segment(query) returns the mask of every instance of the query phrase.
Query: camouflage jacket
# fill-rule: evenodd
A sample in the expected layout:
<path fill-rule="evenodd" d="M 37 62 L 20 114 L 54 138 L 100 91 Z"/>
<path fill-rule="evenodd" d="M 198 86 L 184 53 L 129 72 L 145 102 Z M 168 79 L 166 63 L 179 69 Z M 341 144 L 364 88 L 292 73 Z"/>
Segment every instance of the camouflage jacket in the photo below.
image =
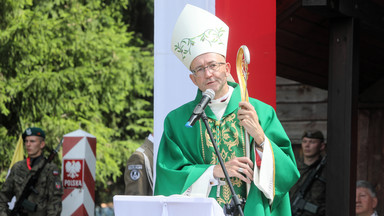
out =
<path fill-rule="evenodd" d="M 298 212 L 295 216 L 325 216 L 325 202 L 326 180 L 326 175 L 325 177 L 326 169 L 326 164 L 315 178 L 309 188 L 307 192 L 304 196 L 304 200 L 308 202 L 317 206 L 318 208 L 315 214 L 305 211 Z M 300 178 L 296 184 L 291 188 L 290 193 L 290 199 L 293 203 L 296 194 L 300 189 L 310 174 L 317 166 L 320 162 L 322 158 L 321 158 L 309 166 L 305 164 L 302 160 L 297 160 L 297 166 L 300 173 Z"/>
<path fill-rule="evenodd" d="M 25 215 L 32 216 L 56 216 L 61 214 L 62 206 L 61 198 L 63 194 L 63 190 L 60 176 L 60 172 L 57 166 L 52 163 L 48 163 L 39 175 L 38 180 L 35 186 L 35 190 L 39 193 L 32 192 L 28 199 L 30 202 L 37 204 L 37 208 L 36 212 L 26 212 L 24 211 Z M 8 215 L 8 201 L 9 203 L 14 195 L 17 199 L 20 197 L 23 190 L 28 181 L 44 163 L 44 159 L 39 161 L 29 170 L 25 159 L 14 164 L 9 175 L 0 191 L 0 216 L 4 216 Z"/>

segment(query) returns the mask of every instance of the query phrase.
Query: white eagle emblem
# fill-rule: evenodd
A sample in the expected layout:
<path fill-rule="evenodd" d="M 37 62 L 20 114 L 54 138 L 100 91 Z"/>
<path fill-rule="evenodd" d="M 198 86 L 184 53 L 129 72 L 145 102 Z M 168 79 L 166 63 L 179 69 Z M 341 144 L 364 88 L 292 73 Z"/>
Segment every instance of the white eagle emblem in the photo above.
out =
<path fill-rule="evenodd" d="M 68 173 L 67 176 L 67 177 L 74 178 L 79 176 L 79 174 L 77 173 L 79 173 L 81 169 L 81 165 L 79 161 L 71 161 L 73 162 L 67 161 L 67 163 L 65 165 L 66 172 Z"/>
<path fill-rule="evenodd" d="M 27 136 L 32 135 L 32 131 L 29 127 L 26 131 L 26 134 L 29 135 Z"/>

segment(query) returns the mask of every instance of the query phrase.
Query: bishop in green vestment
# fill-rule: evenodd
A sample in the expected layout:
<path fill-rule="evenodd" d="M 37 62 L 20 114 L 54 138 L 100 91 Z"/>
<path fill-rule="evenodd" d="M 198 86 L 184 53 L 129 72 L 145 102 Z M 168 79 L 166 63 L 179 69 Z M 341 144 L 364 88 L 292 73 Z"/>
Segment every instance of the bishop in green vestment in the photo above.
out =
<path fill-rule="evenodd" d="M 191 128 L 184 127 L 197 104 L 201 101 L 202 93 L 209 89 L 215 92 L 214 98 L 205 110 L 208 119 L 208 123 L 236 193 L 241 198 L 247 199 L 244 209 L 245 216 L 280 216 L 291 215 L 289 191 L 298 179 L 299 175 L 290 142 L 272 107 L 254 98 L 249 98 L 249 102 L 241 101 L 240 88 L 238 84 L 230 81 L 230 65 L 226 60 L 226 45 L 229 29 L 221 20 L 208 12 L 188 4 L 179 17 L 175 27 L 172 40 L 173 50 L 176 55 L 192 73 L 189 77 L 198 88 L 196 99 L 170 112 L 165 119 L 163 132 L 157 155 L 155 195 L 170 195 L 179 194 L 189 196 L 210 197 L 215 198 L 221 206 L 231 202 L 232 195 L 225 178 L 206 128 L 201 119 Z M 245 157 L 245 130 L 250 136 L 250 158 Z M 250 189 L 248 194 L 246 184 L 250 183 Z"/>

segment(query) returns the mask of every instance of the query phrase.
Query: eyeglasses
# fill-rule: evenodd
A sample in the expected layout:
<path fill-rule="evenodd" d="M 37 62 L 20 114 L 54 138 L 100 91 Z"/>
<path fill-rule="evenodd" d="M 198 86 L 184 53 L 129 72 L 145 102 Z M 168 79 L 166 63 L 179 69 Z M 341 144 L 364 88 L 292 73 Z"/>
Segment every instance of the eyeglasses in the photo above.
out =
<path fill-rule="evenodd" d="M 221 62 L 217 63 L 219 62 L 214 62 L 204 67 L 199 67 L 194 70 L 192 70 L 193 74 L 196 76 L 202 76 L 204 74 L 205 70 L 205 69 L 209 69 L 207 70 L 211 72 L 216 72 L 220 66 L 226 64 L 226 63 Z"/>

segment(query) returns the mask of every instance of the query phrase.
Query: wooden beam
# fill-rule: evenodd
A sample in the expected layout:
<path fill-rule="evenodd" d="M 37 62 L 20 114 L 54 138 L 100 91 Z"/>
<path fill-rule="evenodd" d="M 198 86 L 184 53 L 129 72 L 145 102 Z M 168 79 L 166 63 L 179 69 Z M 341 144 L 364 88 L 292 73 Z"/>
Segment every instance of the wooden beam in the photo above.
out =
<path fill-rule="evenodd" d="M 373 28 L 379 29 L 380 31 L 384 31 L 384 16 L 383 14 L 384 4 L 382 0 L 353 0 L 355 1 L 347 0 L 301 0 L 303 8 L 308 8 L 321 14 L 326 17 L 333 17 L 340 16 L 349 17 L 353 17 L 360 20 L 361 24 L 366 24 Z"/>
<path fill-rule="evenodd" d="M 330 2 L 327 0 L 302 0 L 302 4 L 304 7 L 307 6 L 325 7 L 330 7 Z"/>
<path fill-rule="evenodd" d="M 304 84 L 311 85 L 325 90 L 328 88 L 327 77 L 317 75 L 313 73 L 313 74 L 309 71 L 294 68 L 290 65 L 282 64 L 278 62 L 277 64 L 276 71 L 277 76 L 281 76 L 282 77 L 300 82 Z"/>
<path fill-rule="evenodd" d="M 283 21 L 287 19 L 294 14 L 296 10 L 297 10 L 301 7 L 301 3 L 300 0 L 278 0 L 277 3 L 277 16 L 276 20 L 277 26 Z"/>
<path fill-rule="evenodd" d="M 356 162 L 357 134 L 358 82 L 358 52 L 356 28 L 358 24 L 355 18 L 332 18 L 330 24 L 330 39 L 329 82 L 328 91 L 329 95 L 328 114 L 328 143 L 327 152 L 328 156 L 327 169 L 326 208 L 327 215 L 334 216 L 351 216 L 355 215 L 355 202 Z"/>

